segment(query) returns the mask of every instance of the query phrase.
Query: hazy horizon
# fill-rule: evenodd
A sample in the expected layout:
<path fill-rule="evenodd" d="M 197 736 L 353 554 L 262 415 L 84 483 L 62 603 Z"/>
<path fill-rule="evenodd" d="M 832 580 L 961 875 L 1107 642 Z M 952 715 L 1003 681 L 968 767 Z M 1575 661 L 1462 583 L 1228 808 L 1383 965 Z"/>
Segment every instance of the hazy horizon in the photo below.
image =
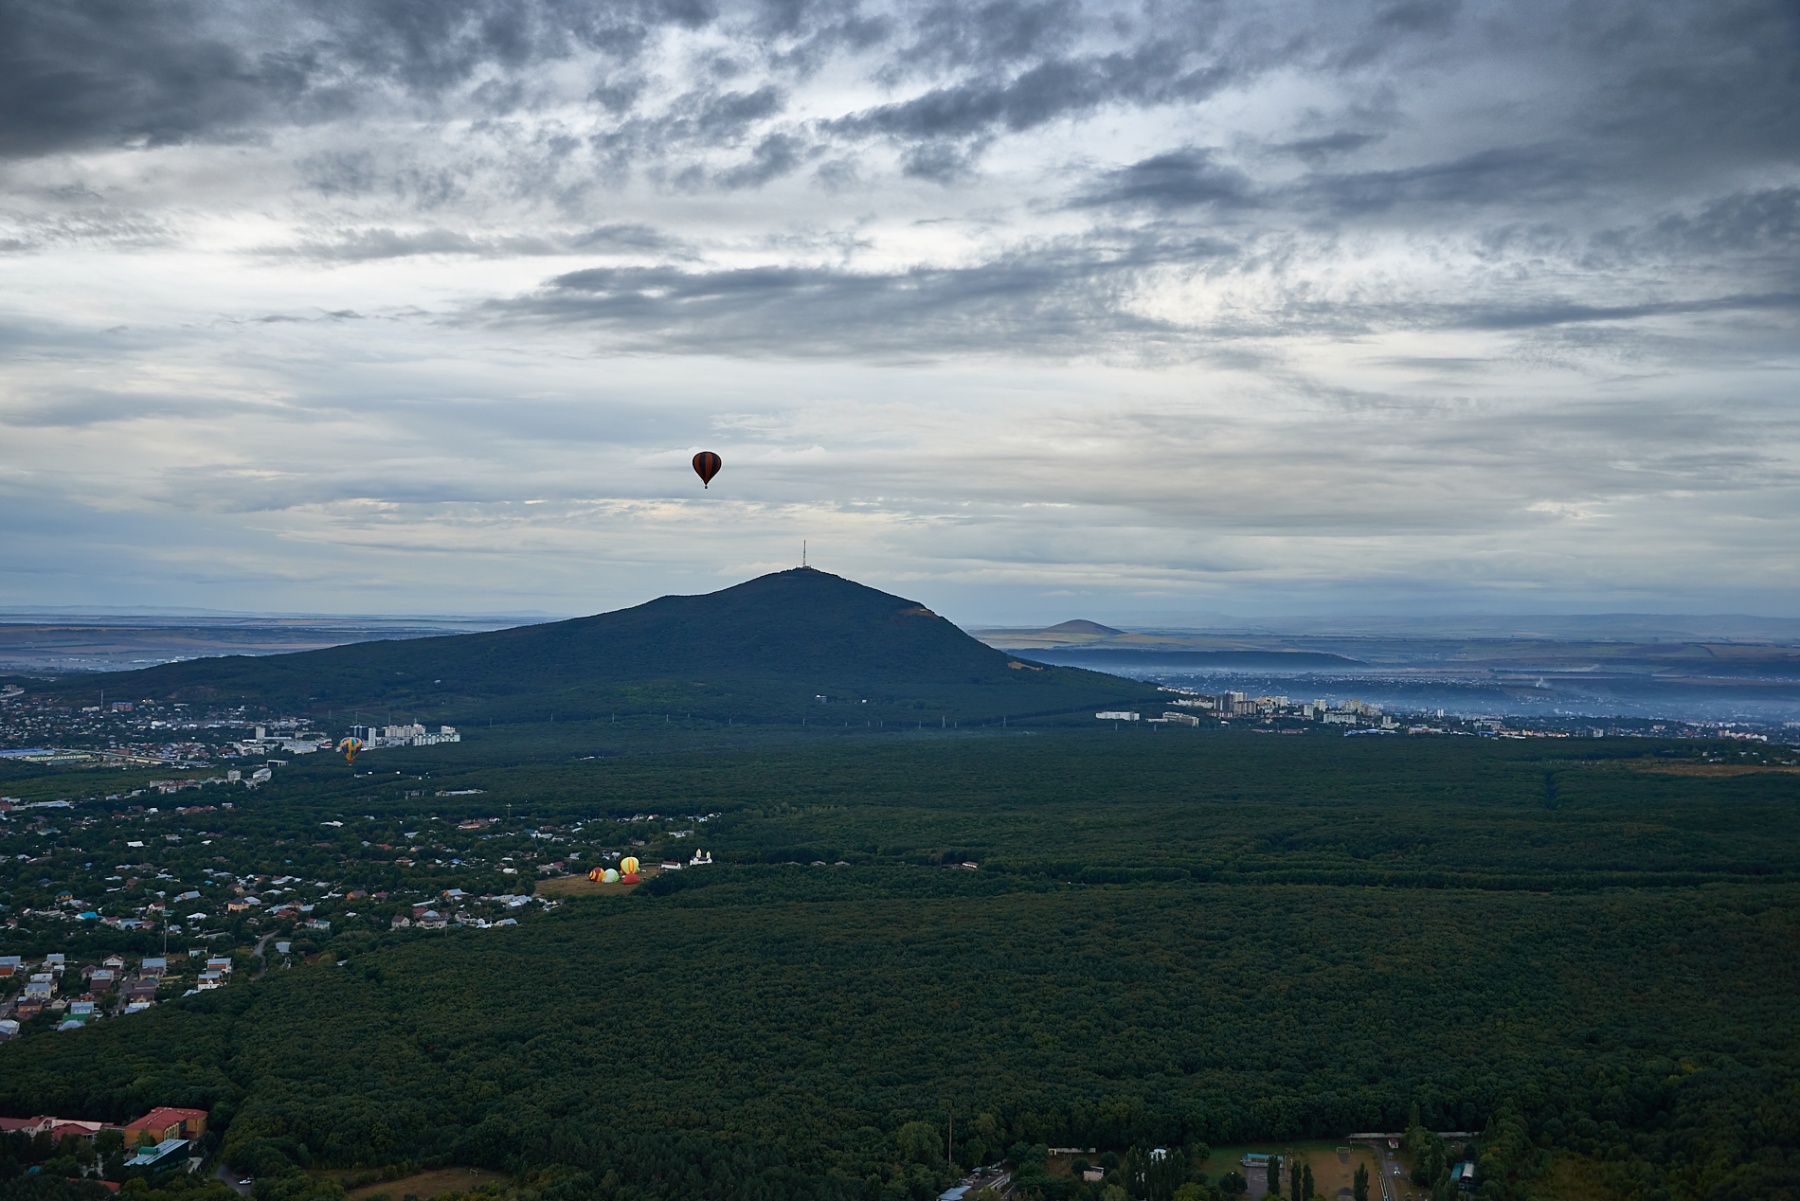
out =
<path fill-rule="evenodd" d="M 1800 638 L 1800 618 L 1745 613 L 1561 612 L 1310 613 L 1243 614 L 1125 611 L 1106 613 L 1093 609 L 1036 619 L 974 619 L 947 611 L 940 614 L 971 633 L 1043 630 L 1064 622 L 1087 620 L 1133 632 L 1245 632 L 1436 637 L 1462 632 L 1472 636 L 1505 632 L 1540 633 L 1549 638 L 1618 637 L 1760 638 L 1779 641 Z M 528 623 L 577 619 L 615 610 L 478 612 L 453 610 L 366 612 L 224 610 L 194 607 L 74 605 L 56 606 L 0 605 L 0 624 L 32 618 L 66 621 L 134 621 L 148 625 L 194 623 L 318 622 L 330 624 L 475 624 L 496 626 L 512 619 Z M 622 608 L 656 599 L 649 596 Z"/>

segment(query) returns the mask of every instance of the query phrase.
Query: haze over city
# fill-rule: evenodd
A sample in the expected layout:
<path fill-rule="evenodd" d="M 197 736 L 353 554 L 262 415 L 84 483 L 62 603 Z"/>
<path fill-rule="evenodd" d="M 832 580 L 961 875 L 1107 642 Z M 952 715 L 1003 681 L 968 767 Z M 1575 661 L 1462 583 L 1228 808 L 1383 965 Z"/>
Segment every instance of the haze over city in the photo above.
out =
<path fill-rule="evenodd" d="M 0 606 L 183 606 L 287 612 L 595 612 L 670 592 L 698 593 L 797 563 L 804 538 L 816 565 L 927 602 L 962 624 L 1207 613 L 1800 613 L 1800 428 L 1793 405 L 1800 234 L 1800 17 L 1773 2 L 1537 4 L 647 3 L 463 3 L 21 5 L 0 12 L 0 427 Z M 721 476 L 702 492 L 687 463 L 701 449 L 723 456 Z"/>

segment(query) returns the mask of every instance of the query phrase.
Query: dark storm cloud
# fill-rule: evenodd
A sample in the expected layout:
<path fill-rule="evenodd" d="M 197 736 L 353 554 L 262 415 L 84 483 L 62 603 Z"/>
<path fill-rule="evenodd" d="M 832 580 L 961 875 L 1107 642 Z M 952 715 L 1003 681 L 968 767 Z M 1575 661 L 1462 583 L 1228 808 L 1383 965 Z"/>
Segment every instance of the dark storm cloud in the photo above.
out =
<path fill-rule="evenodd" d="M 1317 174 L 1298 189 L 1300 202 L 1314 204 L 1340 215 L 1375 214 L 1398 208 L 1430 209 L 1557 204 L 1576 198 L 1587 190 L 1595 174 L 1592 163 L 1568 149 L 1550 146 L 1498 147 L 1466 156 L 1395 170 Z"/>
<path fill-rule="evenodd" d="M 1741 192 L 1709 201 L 1694 215 L 1675 215 L 1662 219 L 1648 233 L 1645 240 L 1668 248 L 1692 252 L 1775 252 L 1800 253 L 1800 187 L 1783 187 Z"/>
<path fill-rule="evenodd" d="M 385 86 L 425 99 L 466 84 L 484 67 L 520 70 L 585 50 L 631 57 L 657 25 L 699 26 L 717 15 L 705 0 L 638 0 L 599 6 L 567 0 L 316 0 L 288 5 L 94 0 L 0 4 L 0 155 L 27 156 L 104 144 L 158 144 L 237 135 L 272 122 L 329 120 L 358 110 L 370 101 L 370 88 Z M 499 111 L 518 104 L 520 94 L 501 87 L 484 96 Z"/>
<path fill-rule="evenodd" d="M 1052 58 L 1005 77 L 982 77 L 931 90 L 907 100 L 881 105 L 826 123 L 825 128 L 840 135 L 878 135 L 904 140 L 964 138 L 1000 131 L 1027 131 L 1063 117 L 1084 114 L 1108 103 L 1156 104 L 1204 98 L 1237 78 L 1231 69 L 1210 64 L 1191 66 L 1185 62 L 1186 49 L 1172 43 L 1151 43 L 1127 52 L 1072 58 Z"/>
<path fill-rule="evenodd" d="M 1085 22 L 1080 5 L 1069 0 L 1030 3 L 1019 0 L 994 0 L 984 4 L 939 3 L 927 6 L 914 17 L 907 42 L 884 71 L 885 78 L 898 80 L 922 72 L 973 67 L 988 70 L 1066 51 L 1081 35 Z"/>
<path fill-rule="evenodd" d="M 1506 330 L 1565 325 L 1634 321 L 1642 318 L 1757 311 L 1800 312 L 1800 291 L 1732 295 L 1685 300 L 1621 305 L 1598 305 L 1569 302 L 1545 302 L 1510 308 L 1484 308 L 1460 317 L 1451 317 L 1442 324 L 1474 329 Z"/>
<path fill-rule="evenodd" d="M 1250 179 L 1242 171 L 1218 165 L 1211 150 L 1188 148 L 1154 156 L 1104 175 L 1095 189 L 1075 200 L 1078 206 L 1109 205 L 1163 209 L 1187 208 L 1202 205 L 1231 205 L 1248 201 L 1252 187 Z"/>
<path fill-rule="evenodd" d="M 1156 155 L 1103 174 L 1072 202 L 1077 206 L 1112 206 L 1169 210 L 1254 203 L 1268 208 L 1326 213 L 1336 217 L 1370 216 L 1396 210 L 1502 207 L 1564 202 L 1582 195 L 1594 171 L 1576 155 L 1552 147 L 1498 148 L 1450 160 L 1393 170 L 1354 172 L 1314 172 L 1298 183 L 1257 190 L 1246 172 L 1219 163 L 1214 150 L 1185 148 Z M 1341 142 L 1346 150 L 1374 139 L 1360 137 Z"/>
<path fill-rule="evenodd" d="M 1384 135 L 1349 131 L 1340 131 L 1328 134 L 1272 144 L 1271 149 L 1297 157 L 1316 167 L 1332 156 L 1359 150 L 1380 140 Z"/>

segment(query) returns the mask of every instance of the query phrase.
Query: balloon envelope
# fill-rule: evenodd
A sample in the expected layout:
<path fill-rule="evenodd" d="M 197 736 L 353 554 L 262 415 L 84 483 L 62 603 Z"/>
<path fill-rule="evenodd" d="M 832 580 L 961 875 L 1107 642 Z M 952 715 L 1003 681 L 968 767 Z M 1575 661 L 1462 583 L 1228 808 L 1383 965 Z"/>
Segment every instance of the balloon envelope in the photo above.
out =
<path fill-rule="evenodd" d="M 617 883 L 620 878 L 618 871 L 608 867 L 601 875 L 602 881 L 606 883 Z"/>
<path fill-rule="evenodd" d="M 621 862 L 619 866 L 621 873 L 628 875 L 637 873 L 639 869 L 640 863 L 639 859 L 634 856 L 627 856 Z"/>
<path fill-rule="evenodd" d="M 352 763 L 358 752 L 363 748 L 364 744 L 362 740 L 354 737 L 346 737 L 339 742 L 337 749 L 344 754 L 347 762 Z"/>
<path fill-rule="evenodd" d="M 693 469 L 703 481 L 703 487 L 709 487 L 710 480 L 717 475 L 722 466 L 722 461 L 717 454 L 709 451 L 703 451 L 696 454 L 692 461 Z"/>

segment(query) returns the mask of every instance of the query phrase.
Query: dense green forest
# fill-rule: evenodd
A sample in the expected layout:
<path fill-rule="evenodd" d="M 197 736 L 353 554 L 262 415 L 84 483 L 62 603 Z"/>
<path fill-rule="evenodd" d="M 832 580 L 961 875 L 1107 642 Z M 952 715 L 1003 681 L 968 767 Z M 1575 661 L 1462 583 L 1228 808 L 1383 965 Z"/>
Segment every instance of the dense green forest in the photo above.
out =
<path fill-rule="evenodd" d="M 329 763 L 296 764 L 237 813 L 208 816 L 221 833 L 313 829 L 328 814 L 469 816 L 505 811 L 557 823 L 652 811 L 703 814 L 715 866 L 662 876 L 627 896 L 586 898 L 508 930 L 338 934 L 317 961 L 86 1030 L 0 1046 L 0 1109 L 121 1117 L 155 1103 L 211 1106 L 228 1161 L 260 1176 L 270 1201 L 305 1190 L 298 1166 L 451 1162 L 505 1169 L 545 1196 L 928 1198 L 947 1181 L 940 1142 L 918 1137 L 955 1114 L 961 1165 L 1013 1159 L 1042 1196 L 1100 1196 L 1100 1187 L 1030 1174 L 1034 1145 L 1096 1145 L 1125 1158 L 1146 1145 L 1177 1147 L 1210 1192 L 1232 1165 L 1205 1161 L 1204 1146 L 1408 1127 L 1482 1130 L 1483 1199 L 1547 1195 L 1553 1155 L 1585 1156 L 1616 1196 L 1729 1199 L 1796 1196 L 1800 1171 L 1800 774 L 1697 765 L 1694 746 L 1640 741 L 1282 738 L 1237 731 L 1043 730 L 706 746 L 678 731 L 592 755 L 603 734 L 571 727 L 561 753 L 531 739 L 476 741 L 433 763 L 433 789 L 475 795 L 421 796 L 417 757 L 395 756 L 397 776 L 358 776 Z"/>

